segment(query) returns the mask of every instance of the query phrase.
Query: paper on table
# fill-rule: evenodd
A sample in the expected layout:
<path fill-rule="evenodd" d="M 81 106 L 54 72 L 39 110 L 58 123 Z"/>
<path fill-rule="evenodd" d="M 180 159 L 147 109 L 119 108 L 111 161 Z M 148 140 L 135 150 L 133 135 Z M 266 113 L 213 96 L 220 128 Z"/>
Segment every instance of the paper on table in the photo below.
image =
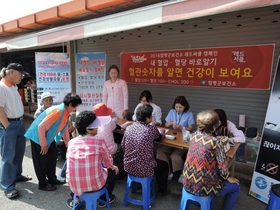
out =
<path fill-rule="evenodd" d="M 127 127 L 128 126 L 132 124 L 134 122 L 132 121 L 128 121 L 123 124 L 119 126 L 123 129 L 126 129 Z"/>
<path fill-rule="evenodd" d="M 165 129 L 165 133 L 166 133 L 170 130 L 165 128 L 163 128 Z M 161 128 L 158 128 L 159 132 L 161 132 L 161 129 L 160 131 Z"/>
<path fill-rule="evenodd" d="M 170 140 L 174 140 L 176 137 L 177 136 L 167 135 L 165 137 Z"/>

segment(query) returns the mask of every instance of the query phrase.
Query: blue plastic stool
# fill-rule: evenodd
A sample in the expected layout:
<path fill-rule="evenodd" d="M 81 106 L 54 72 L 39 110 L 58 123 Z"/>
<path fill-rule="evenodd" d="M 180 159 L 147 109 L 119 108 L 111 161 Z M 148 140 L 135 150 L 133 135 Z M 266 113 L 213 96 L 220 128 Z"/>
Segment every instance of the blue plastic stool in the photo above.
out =
<path fill-rule="evenodd" d="M 179 210 L 188 210 L 191 203 L 196 204 L 200 204 L 200 209 L 203 210 L 211 210 L 212 208 L 212 196 L 197 196 L 187 192 L 183 187 L 182 189 L 182 196 L 180 205 Z"/>
<path fill-rule="evenodd" d="M 109 210 L 110 210 L 110 204 L 108 192 L 106 187 L 104 187 L 98 191 L 84 193 L 80 196 L 79 197 L 83 199 L 85 201 L 86 205 L 86 210 L 97 210 L 97 201 L 106 205 L 108 209 Z M 75 210 L 76 198 L 78 196 L 74 195 L 73 202 L 72 210 Z M 106 202 L 98 198 L 104 194 L 105 192 L 106 198 Z"/>
<path fill-rule="evenodd" d="M 268 206 L 267 205 L 266 210 L 278 210 L 280 207 L 280 184 L 276 184 L 272 185 L 270 192 L 270 196 Z"/>
<path fill-rule="evenodd" d="M 126 206 L 127 202 L 138 205 L 142 205 L 144 210 L 149 210 L 150 208 L 150 204 L 154 201 L 156 196 L 155 192 L 155 188 L 154 177 L 152 176 L 144 178 L 136 177 L 130 174 L 128 174 L 126 188 L 124 197 L 123 206 Z M 142 200 L 139 200 L 128 197 L 129 192 L 133 182 L 140 183 L 142 186 Z"/>

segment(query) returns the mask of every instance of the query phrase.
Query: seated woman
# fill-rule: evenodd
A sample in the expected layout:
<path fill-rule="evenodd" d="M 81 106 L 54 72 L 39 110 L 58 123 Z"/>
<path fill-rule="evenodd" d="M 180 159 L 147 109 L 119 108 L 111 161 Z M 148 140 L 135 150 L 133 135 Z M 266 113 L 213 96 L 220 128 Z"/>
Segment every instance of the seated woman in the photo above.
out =
<path fill-rule="evenodd" d="M 148 104 L 152 106 L 153 108 L 152 117 L 152 122 L 151 124 L 155 126 L 160 126 L 162 122 L 161 118 L 162 116 L 162 112 L 160 107 L 153 103 L 152 102 L 153 99 L 152 96 L 151 92 L 147 90 L 144 90 L 140 95 L 139 99 L 140 101 L 140 102 L 136 107 L 134 111 L 134 114 L 132 118 L 134 122 L 136 119 L 136 113 L 137 109 L 145 104 Z"/>
<path fill-rule="evenodd" d="M 131 125 L 127 127 L 121 145 L 124 151 L 124 170 L 128 173 L 134 176 L 141 177 L 148 177 L 154 175 L 156 180 L 158 184 L 158 191 L 157 198 L 162 198 L 171 193 L 167 186 L 168 168 L 168 164 L 164 161 L 155 158 L 154 151 L 154 141 L 161 142 L 164 138 L 164 129 L 162 129 L 160 134 L 158 129 L 150 124 L 152 121 L 152 113 L 153 109 L 151 105 L 143 105 L 137 109 L 136 116 L 137 121 Z"/>
<path fill-rule="evenodd" d="M 122 178 L 127 173 L 124 173 L 123 166 L 123 151 L 121 147 L 121 146 L 116 143 L 115 143 L 113 131 L 115 130 L 116 126 L 116 122 L 114 122 L 112 118 L 110 117 L 111 119 L 109 122 L 103 125 L 99 126 L 97 134 L 97 136 L 104 139 L 107 146 L 114 161 L 114 165 L 118 166 L 119 172 L 119 178 Z M 97 117 L 101 116 L 111 116 L 113 112 L 111 108 L 107 107 L 106 105 L 102 103 L 97 103 L 99 104 L 94 105 L 93 110 Z"/>
<path fill-rule="evenodd" d="M 225 127 L 227 131 L 227 133 L 223 134 L 229 137 L 235 142 L 245 143 L 246 140 L 245 137 L 244 133 L 240 130 L 238 130 L 234 123 L 228 120 L 225 111 L 222 109 L 215 109 L 214 111 L 218 114 L 219 118 L 220 122 L 221 120 L 221 125 L 215 130 L 214 135 L 217 136 L 221 135 L 221 133 L 220 131 L 222 127 Z"/>
<path fill-rule="evenodd" d="M 188 102 L 184 96 L 178 96 L 174 101 L 172 108 L 165 119 L 166 121 L 165 125 L 166 127 L 170 127 L 174 129 L 174 131 L 179 130 L 183 130 L 184 127 L 188 131 L 192 132 L 194 127 L 194 118 L 192 112 L 188 111 L 190 107 Z M 185 150 L 181 149 L 173 148 L 168 146 L 160 145 L 157 149 L 157 158 L 158 158 L 165 161 L 169 163 L 169 162 L 171 158 L 172 167 L 172 171 L 170 165 L 169 168 L 169 175 L 168 179 L 171 180 L 173 177 L 173 172 L 180 171 L 183 169 L 184 162 L 183 157 L 186 152 Z M 181 182 L 181 180 L 182 176 L 181 175 L 178 181 Z"/>
<path fill-rule="evenodd" d="M 117 183 L 117 175 L 119 172 L 118 166 L 113 165 L 113 160 L 105 141 L 102 137 L 97 136 L 98 130 L 99 127 L 109 122 L 112 118 L 108 117 L 104 118 L 96 117 L 95 113 L 91 111 L 82 111 L 76 118 L 75 123 L 79 136 L 69 141 L 67 152 L 67 159 L 66 180 L 72 192 L 79 196 L 86 192 L 97 191 L 104 187 L 107 187 L 110 203 L 114 202 L 116 198 L 114 194 L 112 194 L 116 183 Z M 72 207 L 73 203 L 71 197 L 67 202 L 67 206 Z M 105 207 L 105 204 L 99 202 L 99 207 Z M 105 200 L 105 194 L 100 197 L 101 200 Z"/>
<path fill-rule="evenodd" d="M 212 135 L 212 134 L 220 124 L 219 118 L 216 112 L 212 110 L 207 110 L 199 113 L 196 120 L 197 126 L 197 131 L 191 136 L 190 145 L 186 160 L 184 165 L 183 176 L 183 185 L 185 190 L 192 194 L 200 196 L 215 196 L 213 195 L 221 196 L 225 195 L 224 203 L 222 209 L 233 210 L 240 191 L 239 180 L 230 176 L 228 169 L 228 165 L 222 143 Z"/>

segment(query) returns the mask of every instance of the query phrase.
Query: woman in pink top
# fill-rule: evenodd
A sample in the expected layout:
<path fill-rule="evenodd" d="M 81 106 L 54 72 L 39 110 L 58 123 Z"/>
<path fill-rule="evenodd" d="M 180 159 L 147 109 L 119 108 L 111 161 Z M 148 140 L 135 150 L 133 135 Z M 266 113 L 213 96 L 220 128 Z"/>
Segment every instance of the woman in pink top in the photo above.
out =
<path fill-rule="evenodd" d="M 106 81 L 103 88 L 103 92 L 102 103 L 113 109 L 113 115 L 110 116 L 115 117 L 117 117 L 123 119 L 127 118 L 128 102 L 128 90 L 126 82 L 118 77 L 119 75 L 119 70 L 117 66 L 115 65 L 111 65 L 108 71 L 111 79 Z"/>
<path fill-rule="evenodd" d="M 245 143 L 246 139 L 244 134 L 240 129 L 239 131 L 233 122 L 229 121 L 225 112 L 223 109 L 215 109 L 214 111 L 217 113 L 221 122 L 221 124 L 217 129 L 215 132 L 217 133 L 217 132 L 222 126 L 227 128 L 228 136 L 229 137 L 235 142 Z"/>
<path fill-rule="evenodd" d="M 118 145 L 115 143 L 114 138 L 113 132 L 116 128 L 116 124 L 111 117 L 109 122 L 105 124 L 100 126 L 98 130 L 97 136 L 98 136 L 104 139 L 107 146 L 109 150 L 111 155 L 115 154 L 118 148 Z M 108 107 L 104 104 L 102 103 L 98 103 L 93 107 L 93 111 L 96 115 L 97 116 L 110 116 L 112 113 L 112 109 Z"/>
<path fill-rule="evenodd" d="M 97 134 L 97 136 L 104 139 L 107 146 L 112 156 L 114 161 L 114 165 L 116 165 L 119 169 L 119 179 L 120 179 L 125 175 L 126 175 L 125 171 L 123 169 L 123 160 L 124 152 L 120 146 L 116 143 L 115 142 L 113 131 L 116 129 L 116 123 L 110 118 L 111 120 L 107 123 L 103 125 L 99 126 Z M 111 116 L 112 114 L 112 109 L 108 107 L 105 104 L 101 103 L 97 103 L 93 108 L 94 113 L 99 117 L 100 116 Z"/>

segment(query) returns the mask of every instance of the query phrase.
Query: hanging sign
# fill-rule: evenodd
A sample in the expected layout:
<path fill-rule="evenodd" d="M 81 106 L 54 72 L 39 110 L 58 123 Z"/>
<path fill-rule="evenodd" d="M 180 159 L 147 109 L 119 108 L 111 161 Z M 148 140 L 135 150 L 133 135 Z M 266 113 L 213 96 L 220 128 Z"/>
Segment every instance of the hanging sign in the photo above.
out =
<path fill-rule="evenodd" d="M 249 46 L 241 46 L 214 48 L 196 49 L 169 50 L 163 51 L 139 52 L 135 52 L 121 53 L 121 76 L 127 83 L 144 84 L 172 85 L 189 86 L 225 88 L 270 89 L 270 81 L 274 48 L 273 44 L 269 45 Z"/>

